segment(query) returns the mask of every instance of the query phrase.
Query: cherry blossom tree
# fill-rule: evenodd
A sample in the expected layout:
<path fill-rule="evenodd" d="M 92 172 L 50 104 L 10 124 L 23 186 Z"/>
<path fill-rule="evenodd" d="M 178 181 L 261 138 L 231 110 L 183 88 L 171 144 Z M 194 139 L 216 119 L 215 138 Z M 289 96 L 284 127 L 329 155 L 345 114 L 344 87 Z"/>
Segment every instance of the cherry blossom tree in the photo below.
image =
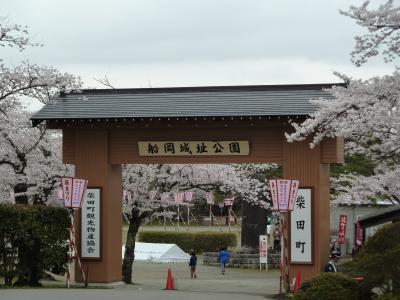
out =
<path fill-rule="evenodd" d="M 53 67 L 41 66 L 24 61 L 21 65 L 14 67 L 8 67 L 3 64 L 0 65 L 0 108 L 4 115 L 5 107 L 8 107 L 18 102 L 20 97 L 28 97 L 39 101 L 45 104 L 50 102 L 55 95 L 61 92 L 66 92 L 80 88 L 81 84 L 80 78 L 79 78 L 67 73 L 62 73 Z"/>
<path fill-rule="evenodd" d="M 55 68 L 33 64 L 28 61 L 24 61 L 18 66 L 6 66 L 4 61 L 0 59 L 0 173 L 5 175 L 0 177 L 0 191 L 10 190 L 15 193 L 17 202 L 25 203 L 43 201 L 51 192 L 56 180 L 55 175 L 62 176 L 69 169 L 61 164 L 60 137 L 56 134 L 47 132 L 46 127 L 42 125 L 32 129 L 29 120 L 31 114 L 24 110 L 21 104 L 21 99 L 26 98 L 48 104 L 56 94 L 80 88 L 81 84 L 80 78 L 67 73 L 62 73 Z M 6 18 L 0 18 L 0 47 L 16 47 L 21 51 L 28 47 L 41 45 L 30 38 L 27 28 L 21 25 L 13 24 Z"/>
<path fill-rule="evenodd" d="M 400 56 L 400 36 L 399 32 L 400 26 L 400 8 L 393 5 L 393 0 L 389 0 L 374 10 L 369 8 L 370 1 L 363 2 L 365 3 L 359 7 L 353 6 L 352 5 L 348 11 L 340 11 L 341 14 L 352 18 L 361 26 L 367 28 L 369 33 L 364 35 L 355 37 L 356 43 L 354 51 L 351 54 L 353 63 L 359 66 L 368 61 L 368 59 L 379 54 L 380 50 L 384 57 L 385 61 L 389 62 Z"/>
<path fill-rule="evenodd" d="M 240 179 L 234 187 L 234 191 L 233 194 L 236 194 L 240 200 L 245 201 L 251 205 L 257 206 L 268 210 L 271 206 L 270 192 L 269 186 L 266 182 L 267 178 L 277 177 L 281 177 L 279 166 L 276 164 L 234 164 L 230 166 L 236 171 L 236 176 Z M 237 192 L 242 191 L 244 192 Z"/>
<path fill-rule="evenodd" d="M 204 165 L 159 165 L 124 165 L 123 170 L 123 184 L 126 192 L 123 201 L 123 211 L 129 223 L 123 263 L 123 280 L 127 283 L 132 283 L 132 265 L 134 258 L 135 238 L 140 226 L 144 223 L 160 216 L 173 217 L 175 213 L 164 209 L 175 205 L 173 196 L 173 192 L 184 191 L 192 191 L 196 193 L 194 199 L 204 198 L 204 192 L 217 190 L 224 194 L 234 195 L 238 199 L 266 208 L 270 206 L 264 177 L 249 176 L 257 172 L 264 172 L 278 167 L 270 164 L 242 166 L 238 165 L 222 165 L 218 164 Z M 166 199 L 160 199 L 167 194 Z M 191 205 L 187 203 L 183 205 Z"/>
<path fill-rule="evenodd" d="M 62 163 L 61 154 L 61 137 L 57 134 L 46 131 L 44 127 L 40 126 L 33 128 L 30 123 L 29 118 L 31 114 L 25 111 L 20 106 L 16 106 L 11 110 L 7 110 L 5 115 L 0 116 L 0 160 L 0 173 L 5 175 L 0 177 L 0 185 L 3 191 L 8 191 L 15 195 L 15 201 L 18 203 L 31 203 L 46 202 L 57 183 L 59 177 L 70 173 L 70 168 Z M 5 200 L 10 196 L 5 195 Z"/>
<path fill-rule="evenodd" d="M 400 141 L 399 137 L 400 123 L 399 107 L 400 91 L 400 72 L 396 70 L 393 74 L 364 80 L 349 78 L 343 75 L 339 75 L 347 84 L 343 86 L 337 86 L 326 91 L 334 96 L 335 100 L 321 99 L 310 100 L 317 106 L 317 111 L 301 124 L 291 123 L 296 131 L 286 135 L 289 142 L 311 138 L 310 146 L 313 147 L 327 137 L 343 136 L 346 140 L 346 154 L 362 154 L 373 162 L 375 172 L 370 176 L 366 176 L 354 174 L 346 174 L 334 181 L 335 188 L 340 192 L 336 201 L 341 202 L 353 202 L 360 203 L 372 200 L 389 200 L 398 204 L 400 184 L 398 180 L 400 156 Z M 375 10 L 368 9 L 369 2 L 365 2 L 361 7 L 351 7 L 349 11 L 342 13 L 357 20 L 358 24 L 368 28 L 369 33 L 356 39 L 356 46 L 352 54 L 354 63 L 360 65 L 379 53 L 378 49 L 384 48 L 383 53 L 386 61 L 390 61 L 399 55 L 399 46 L 400 8 L 394 6 L 393 1 L 388 1 Z"/>
<path fill-rule="evenodd" d="M 20 51 L 24 50 L 27 46 L 40 46 L 41 44 L 33 41 L 30 37 L 27 26 L 17 24 L 13 24 L 5 17 L 0 17 L 0 47 L 17 47 Z"/>

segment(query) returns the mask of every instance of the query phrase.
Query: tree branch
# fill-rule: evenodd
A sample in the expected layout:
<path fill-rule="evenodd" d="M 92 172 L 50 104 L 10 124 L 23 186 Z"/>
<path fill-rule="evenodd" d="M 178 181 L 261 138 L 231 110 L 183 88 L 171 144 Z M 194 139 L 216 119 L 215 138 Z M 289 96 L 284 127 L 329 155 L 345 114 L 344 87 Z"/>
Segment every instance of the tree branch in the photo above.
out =
<path fill-rule="evenodd" d="M 115 88 L 111 83 L 108 77 L 107 76 L 106 74 L 104 77 L 105 78 L 97 78 L 93 77 L 93 79 L 103 85 L 112 89 L 116 89 Z"/>

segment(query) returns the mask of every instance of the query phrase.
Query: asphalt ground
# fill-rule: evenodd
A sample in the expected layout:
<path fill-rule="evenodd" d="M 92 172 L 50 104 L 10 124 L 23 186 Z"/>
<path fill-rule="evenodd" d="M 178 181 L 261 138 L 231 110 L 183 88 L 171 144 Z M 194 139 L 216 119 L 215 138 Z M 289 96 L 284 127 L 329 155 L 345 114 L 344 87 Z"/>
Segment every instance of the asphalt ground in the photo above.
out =
<path fill-rule="evenodd" d="M 76 300 L 80 299 L 95 300 L 111 299 L 116 300 L 135 299 L 139 300 L 170 299 L 209 300 L 210 299 L 226 300 L 245 299 L 272 299 L 274 295 L 278 293 L 279 285 L 279 272 L 275 270 L 269 271 L 254 269 L 227 268 L 225 275 L 220 274 L 219 267 L 199 264 L 197 268 L 197 279 L 190 279 L 189 267 L 185 264 L 159 264 L 135 262 L 133 271 L 134 279 L 134 285 L 116 285 L 112 288 L 90 284 L 88 288 L 75 287 L 68 289 L 61 287 L 65 284 L 62 280 L 53 282 L 43 281 L 44 287 L 33 289 L 26 288 L 20 289 L 0 289 L 0 300 L 11 300 L 45 300 L 49 299 L 62 300 Z M 165 290 L 169 267 L 171 270 L 176 290 Z"/>
<path fill-rule="evenodd" d="M 242 299 L 253 300 L 271 299 L 262 296 L 252 295 L 247 295 L 231 293 L 194 292 L 174 291 L 144 291 L 124 289 L 124 290 L 119 289 L 103 290 L 96 289 L 88 290 L 77 290 L 45 289 L 37 290 L 25 289 L 20 291 L 11 291 L 13 290 L 0 291 L 0 299 L 9 300 L 45 300 L 49 299 L 64 300 L 78 300 L 82 299 L 87 300 L 138 300 L 154 300 L 158 299 L 167 300 L 185 299 L 192 300 L 244 300 Z"/>
<path fill-rule="evenodd" d="M 174 281 L 178 290 L 183 291 L 210 292 L 218 292 L 237 293 L 251 295 L 272 295 L 278 293 L 279 285 L 279 272 L 275 270 L 267 272 L 265 270 L 251 269 L 227 268 L 224 276 L 221 273 L 219 267 L 215 266 L 205 266 L 200 263 L 197 267 L 197 279 L 190 279 L 189 267 L 185 264 L 163 264 L 141 263 L 134 263 L 134 281 L 136 285 L 144 290 L 153 289 L 163 289 L 166 285 L 168 270 L 170 267 Z"/>

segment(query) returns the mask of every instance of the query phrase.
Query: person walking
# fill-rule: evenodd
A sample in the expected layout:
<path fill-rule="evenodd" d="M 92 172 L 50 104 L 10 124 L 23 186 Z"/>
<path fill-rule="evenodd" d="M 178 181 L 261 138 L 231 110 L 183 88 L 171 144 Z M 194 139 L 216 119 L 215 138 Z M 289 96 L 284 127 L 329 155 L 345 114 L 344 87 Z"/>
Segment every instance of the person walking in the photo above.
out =
<path fill-rule="evenodd" d="M 222 248 L 218 255 L 218 260 L 220 263 L 222 276 L 223 275 L 225 274 L 225 268 L 226 264 L 229 260 L 230 256 L 230 253 L 225 249 L 227 248 Z"/>
<path fill-rule="evenodd" d="M 196 257 L 195 252 L 191 252 L 191 255 L 189 263 L 190 271 L 190 275 L 192 279 L 193 279 L 197 278 L 196 271 L 197 259 L 197 255 Z"/>

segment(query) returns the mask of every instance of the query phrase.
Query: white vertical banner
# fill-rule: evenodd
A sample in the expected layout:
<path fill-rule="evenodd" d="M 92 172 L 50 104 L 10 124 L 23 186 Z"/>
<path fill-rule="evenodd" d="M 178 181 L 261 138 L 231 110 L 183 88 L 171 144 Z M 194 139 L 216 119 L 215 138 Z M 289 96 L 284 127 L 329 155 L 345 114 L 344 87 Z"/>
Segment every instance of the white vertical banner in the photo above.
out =
<path fill-rule="evenodd" d="M 281 179 L 272 179 L 274 180 L 269 180 L 270 190 L 272 200 L 273 204 L 273 210 L 284 212 L 293 210 L 293 205 L 296 198 L 299 185 L 299 180 Z"/>
<path fill-rule="evenodd" d="M 312 189 L 308 188 L 300 188 L 298 191 L 293 210 L 290 216 L 290 230 L 291 234 L 290 249 L 290 257 L 291 263 L 308 264 L 313 263 L 312 258 Z"/>
<path fill-rule="evenodd" d="M 291 184 L 289 197 L 288 204 L 288 210 L 291 211 L 293 210 L 295 199 L 296 201 L 299 185 L 299 180 L 291 180 Z"/>
<path fill-rule="evenodd" d="M 69 208 L 71 208 L 72 196 L 73 177 L 63 177 L 61 180 L 62 185 L 63 197 L 64 203 L 64 207 Z"/>
<path fill-rule="evenodd" d="M 259 243 L 260 265 L 260 271 L 262 267 L 261 264 L 266 264 L 266 270 L 268 270 L 268 247 L 267 240 L 268 242 L 267 235 L 260 235 L 259 238 Z"/>
<path fill-rule="evenodd" d="M 188 192 L 184 192 L 186 202 L 191 202 L 193 197 L 194 193 L 193 191 L 186 191 Z"/>
<path fill-rule="evenodd" d="M 81 206 L 82 199 L 87 186 L 88 181 L 84 179 L 77 178 L 73 178 L 72 181 L 72 190 L 71 207 L 74 208 L 80 208 Z"/>
<path fill-rule="evenodd" d="M 101 242 L 100 238 L 101 220 L 101 208 L 100 210 L 101 202 L 101 188 L 87 188 L 84 197 L 82 205 L 81 216 L 81 257 L 84 259 L 101 259 Z"/>
<path fill-rule="evenodd" d="M 277 182 L 277 193 L 279 202 L 278 205 L 280 211 L 287 211 L 288 209 L 288 203 L 290 192 L 291 180 L 283 179 L 278 179 Z"/>
<path fill-rule="evenodd" d="M 275 179 L 273 180 L 269 180 L 271 195 L 272 200 L 273 204 L 273 208 L 274 210 L 278 210 L 278 202 L 277 187 L 277 183 Z"/>
<path fill-rule="evenodd" d="M 184 198 L 185 194 L 184 192 L 178 192 L 174 194 L 175 203 L 179 204 L 183 203 Z"/>

